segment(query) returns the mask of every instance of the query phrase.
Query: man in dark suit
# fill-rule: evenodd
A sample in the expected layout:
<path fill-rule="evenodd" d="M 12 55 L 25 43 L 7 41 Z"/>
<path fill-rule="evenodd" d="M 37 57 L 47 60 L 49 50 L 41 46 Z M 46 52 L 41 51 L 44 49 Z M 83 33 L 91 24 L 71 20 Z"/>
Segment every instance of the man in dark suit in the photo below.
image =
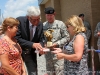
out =
<path fill-rule="evenodd" d="M 28 71 L 28 75 L 38 75 L 36 74 L 37 72 L 37 63 L 35 50 L 39 50 L 40 54 L 44 53 L 43 52 L 43 46 L 42 48 L 44 40 L 43 29 L 43 25 L 40 21 L 40 12 L 38 8 L 34 7 L 29 7 L 27 11 L 27 16 L 21 17 L 16 18 L 19 20 L 20 24 L 18 28 L 19 29 L 17 33 L 16 38 L 22 49 L 22 57 L 26 65 L 26 67 Z"/>

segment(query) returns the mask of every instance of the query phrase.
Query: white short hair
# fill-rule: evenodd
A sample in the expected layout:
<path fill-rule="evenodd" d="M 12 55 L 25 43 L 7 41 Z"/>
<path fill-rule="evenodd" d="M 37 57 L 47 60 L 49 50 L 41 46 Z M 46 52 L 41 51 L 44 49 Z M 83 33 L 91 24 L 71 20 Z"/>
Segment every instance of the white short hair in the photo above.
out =
<path fill-rule="evenodd" d="M 32 6 L 28 8 L 27 12 L 27 16 L 39 16 L 40 15 L 40 11 L 38 7 L 36 7 Z"/>

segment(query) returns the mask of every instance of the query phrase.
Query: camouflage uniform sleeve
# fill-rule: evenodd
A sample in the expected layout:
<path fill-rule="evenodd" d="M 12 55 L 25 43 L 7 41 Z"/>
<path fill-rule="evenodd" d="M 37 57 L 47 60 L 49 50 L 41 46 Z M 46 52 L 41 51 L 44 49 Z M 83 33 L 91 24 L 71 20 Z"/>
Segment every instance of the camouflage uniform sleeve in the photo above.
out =
<path fill-rule="evenodd" d="M 60 28 L 61 39 L 60 39 L 54 43 L 56 43 L 60 46 L 58 47 L 61 47 L 70 40 L 70 37 L 66 27 L 64 23 L 62 21 Z M 59 24 L 60 24 L 60 23 L 59 22 Z"/>
<path fill-rule="evenodd" d="M 89 40 L 91 36 L 91 30 L 90 30 L 86 28 L 87 31 L 86 32 L 87 39 Z"/>
<path fill-rule="evenodd" d="M 87 37 L 88 41 L 90 39 L 92 32 L 91 31 L 91 27 L 89 23 L 90 22 L 85 21 L 84 23 L 86 28 L 86 32 L 85 33 Z"/>
<path fill-rule="evenodd" d="M 88 25 L 88 35 L 89 33 L 88 37 L 89 35 L 88 39 L 90 39 L 92 33 L 91 30 L 91 26 L 89 22 Z"/>
<path fill-rule="evenodd" d="M 94 32 L 94 36 L 97 37 L 98 37 L 97 33 L 98 33 L 99 30 L 100 32 L 100 22 L 99 22 L 96 27 Z"/>

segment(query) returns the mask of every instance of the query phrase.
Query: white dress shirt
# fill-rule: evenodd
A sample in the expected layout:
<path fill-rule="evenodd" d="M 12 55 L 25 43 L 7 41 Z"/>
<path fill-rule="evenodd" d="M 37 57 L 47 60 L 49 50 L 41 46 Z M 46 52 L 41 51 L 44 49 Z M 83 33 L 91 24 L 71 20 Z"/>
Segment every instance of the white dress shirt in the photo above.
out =
<path fill-rule="evenodd" d="M 31 41 L 34 36 L 36 29 L 37 26 L 32 25 L 30 21 L 29 22 L 30 33 L 30 38 L 32 39 L 30 39 Z M 31 33 L 31 31 L 32 31 L 32 32 Z"/>

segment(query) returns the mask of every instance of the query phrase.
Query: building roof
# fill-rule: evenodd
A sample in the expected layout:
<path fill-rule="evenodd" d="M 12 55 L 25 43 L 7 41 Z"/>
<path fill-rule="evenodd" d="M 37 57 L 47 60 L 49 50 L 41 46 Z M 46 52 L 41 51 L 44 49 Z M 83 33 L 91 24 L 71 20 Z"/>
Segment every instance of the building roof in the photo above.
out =
<path fill-rule="evenodd" d="M 41 4 L 45 4 L 48 0 L 38 0 L 38 4 L 41 5 Z"/>

